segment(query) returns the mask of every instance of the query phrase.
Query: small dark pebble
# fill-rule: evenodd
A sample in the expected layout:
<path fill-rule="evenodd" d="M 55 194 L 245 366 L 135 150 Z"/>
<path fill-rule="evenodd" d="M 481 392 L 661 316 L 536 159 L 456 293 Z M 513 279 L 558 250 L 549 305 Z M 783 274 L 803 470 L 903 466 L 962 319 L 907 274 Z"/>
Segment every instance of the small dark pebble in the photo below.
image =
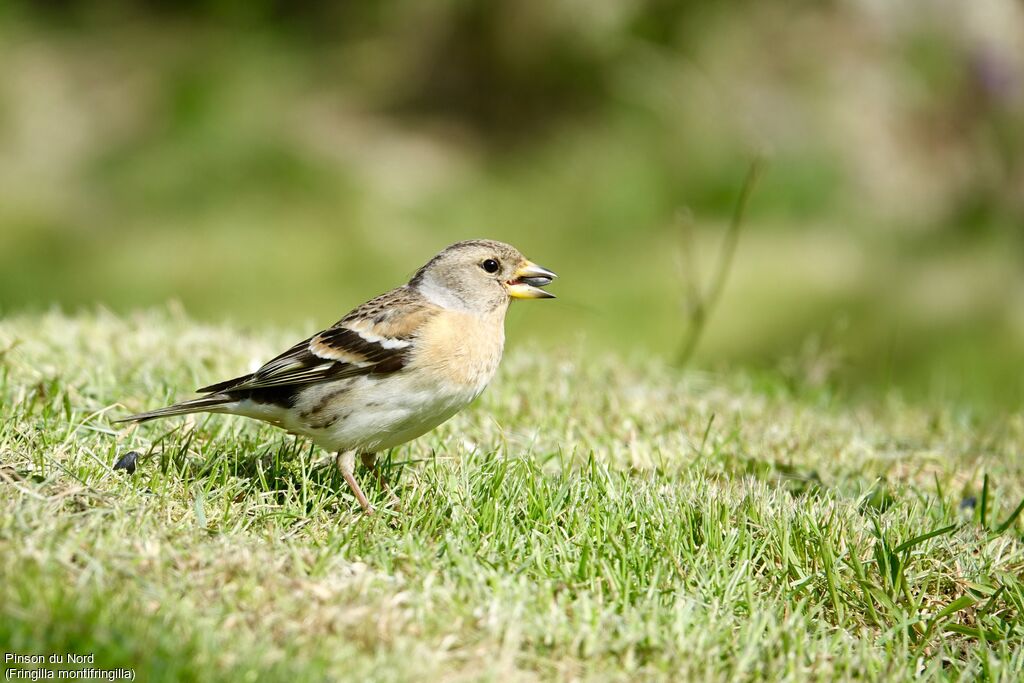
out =
<path fill-rule="evenodd" d="M 962 510 L 974 510 L 977 504 L 977 500 L 975 496 L 968 496 L 963 499 L 960 503 L 959 508 Z"/>
<path fill-rule="evenodd" d="M 139 453 L 135 451 L 130 451 L 124 455 L 117 461 L 113 467 L 114 470 L 125 470 L 129 476 L 136 472 L 136 462 L 139 456 Z"/>

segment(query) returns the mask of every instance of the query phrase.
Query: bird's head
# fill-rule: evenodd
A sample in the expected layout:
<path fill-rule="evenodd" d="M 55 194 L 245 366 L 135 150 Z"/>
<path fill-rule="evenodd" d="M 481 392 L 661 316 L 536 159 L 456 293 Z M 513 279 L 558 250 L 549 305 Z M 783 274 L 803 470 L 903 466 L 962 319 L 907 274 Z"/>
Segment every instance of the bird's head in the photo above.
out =
<path fill-rule="evenodd" d="M 489 240 L 473 240 L 456 243 L 446 248 L 422 267 L 410 281 L 410 285 L 436 304 L 449 308 L 463 309 L 479 314 L 487 314 L 508 306 L 512 299 L 531 299 L 554 298 L 554 295 L 542 289 L 556 278 L 556 274 L 526 259 L 516 248 L 501 242 Z"/>

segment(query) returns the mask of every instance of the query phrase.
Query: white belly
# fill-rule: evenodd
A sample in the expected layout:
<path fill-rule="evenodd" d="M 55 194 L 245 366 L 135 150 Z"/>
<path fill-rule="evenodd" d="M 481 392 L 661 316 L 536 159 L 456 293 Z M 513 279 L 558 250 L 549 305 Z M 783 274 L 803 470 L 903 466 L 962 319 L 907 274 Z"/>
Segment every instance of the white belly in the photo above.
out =
<path fill-rule="evenodd" d="M 273 423 L 293 433 L 307 437 L 319 446 L 333 452 L 352 450 L 376 452 L 392 448 L 419 437 L 446 421 L 475 399 L 484 387 L 445 386 L 413 380 L 409 377 L 391 376 L 365 376 L 311 386 L 303 392 L 294 408 L 286 410 L 278 407 L 244 402 L 231 411 Z"/>
<path fill-rule="evenodd" d="M 368 453 L 389 449 L 421 436 L 450 418 L 476 398 L 477 393 L 446 391 L 435 385 L 422 386 L 406 378 L 388 377 L 378 379 L 371 376 L 356 379 L 346 401 L 337 405 L 337 422 L 307 435 L 322 447 L 335 450 L 357 449 Z"/>

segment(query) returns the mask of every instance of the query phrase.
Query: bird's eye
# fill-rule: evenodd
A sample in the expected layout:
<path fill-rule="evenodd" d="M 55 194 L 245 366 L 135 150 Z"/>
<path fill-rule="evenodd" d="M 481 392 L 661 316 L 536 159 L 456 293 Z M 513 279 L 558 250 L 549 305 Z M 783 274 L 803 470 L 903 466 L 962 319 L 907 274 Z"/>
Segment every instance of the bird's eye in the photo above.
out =
<path fill-rule="evenodd" d="M 499 269 L 499 265 L 497 261 L 493 259 L 487 259 L 480 265 L 486 272 L 491 274 L 496 273 Z"/>

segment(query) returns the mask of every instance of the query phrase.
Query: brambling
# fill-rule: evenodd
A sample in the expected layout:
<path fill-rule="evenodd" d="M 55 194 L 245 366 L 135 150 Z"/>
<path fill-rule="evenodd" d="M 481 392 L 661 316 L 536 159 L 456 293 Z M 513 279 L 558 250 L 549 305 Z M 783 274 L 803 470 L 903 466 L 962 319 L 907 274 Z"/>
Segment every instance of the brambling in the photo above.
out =
<path fill-rule="evenodd" d="M 474 240 L 451 244 L 418 270 L 408 283 L 364 303 L 328 328 L 300 342 L 252 373 L 199 389 L 205 396 L 123 419 L 116 422 L 142 422 L 158 418 L 202 412 L 235 414 L 264 421 L 306 438 L 336 455 L 337 467 L 365 512 L 374 511 L 354 476 L 355 455 L 381 480 L 375 468 L 376 453 L 410 442 L 443 423 L 479 396 L 497 371 L 504 347 L 504 320 L 512 299 L 555 298 L 542 289 L 558 276 L 526 259 L 515 247 L 497 241 Z"/>

